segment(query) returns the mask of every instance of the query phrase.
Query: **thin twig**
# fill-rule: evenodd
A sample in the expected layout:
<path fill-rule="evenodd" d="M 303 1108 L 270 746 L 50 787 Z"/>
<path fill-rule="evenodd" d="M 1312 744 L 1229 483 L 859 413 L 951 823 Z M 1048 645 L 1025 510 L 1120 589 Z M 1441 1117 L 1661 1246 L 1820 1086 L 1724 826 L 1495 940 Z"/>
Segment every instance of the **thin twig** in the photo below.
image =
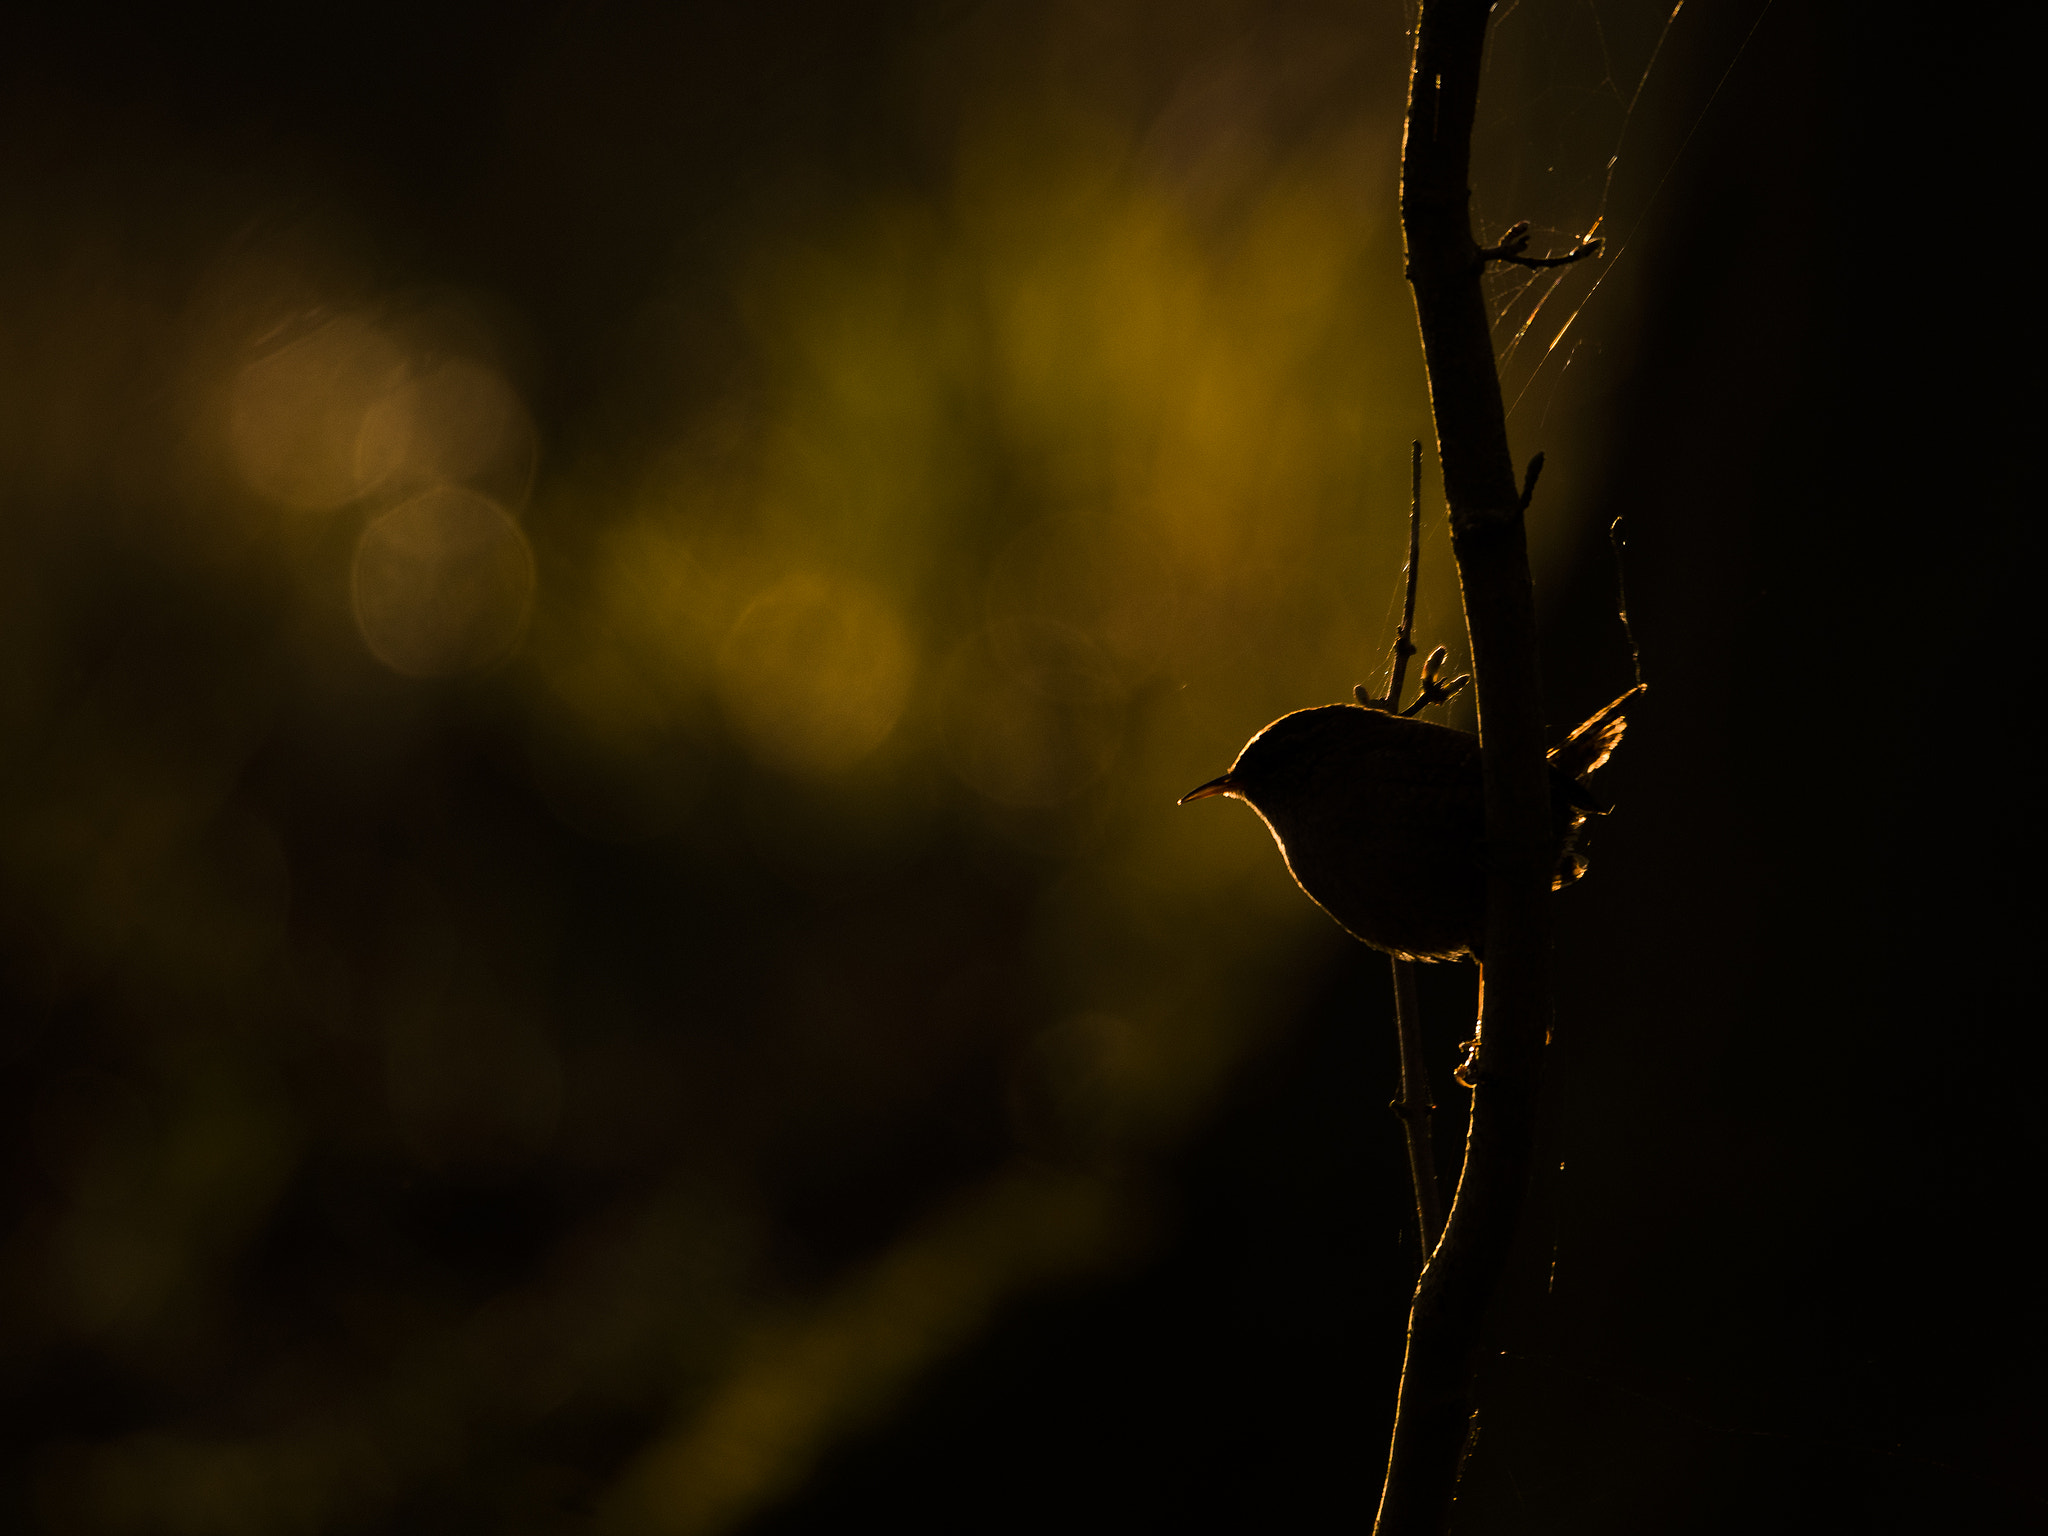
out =
<path fill-rule="evenodd" d="M 1442 1206 L 1434 1153 L 1432 1123 L 1433 1104 L 1421 1042 L 1419 1012 L 1413 962 L 1396 957 L 1391 959 L 1400 1067 L 1400 1093 L 1391 1106 L 1402 1123 L 1416 1204 L 1421 1262 L 1426 1264 L 1442 1227 Z M 1417 439 L 1411 443 L 1411 503 L 1409 553 L 1404 575 L 1403 613 L 1392 654 L 1386 694 L 1379 707 L 1398 713 L 1408 659 L 1415 654 L 1412 633 L 1418 592 L 1421 527 L 1422 444 Z M 1431 701 L 1435 675 L 1446 652 L 1439 646 L 1425 669 L 1423 697 L 1416 702 L 1416 710 Z"/>
<path fill-rule="evenodd" d="M 1402 1121 L 1416 1204 L 1421 1261 L 1426 1264 L 1442 1230 L 1442 1204 L 1434 1154 L 1432 1126 L 1433 1102 L 1422 1047 L 1414 962 L 1394 957 L 1391 961 L 1400 1062 L 1400 1096 L 1391 1106 Z"/>
<path fill-rule="evenodd" d="M 1483 248 L 1478 253 L 1480 263 L 1500 262 L 1534 270 L 1563 267 L 1599 255 L 1603 245 L 1602 238 L 1595 236 L 1582 236 L 1574 249 L 1560 256 L 1546 257 L 1532 257 L 1525 254 L 1531 237 L 1529 223 L 1522 221 L 1512 226 L 1495 246 Z"/>
<path fill-rule="evenodd" d="M 1447 648 L 1439 645 L 1426 661 L 1421 682 L 1421 691 L 1416 701 L 1402 713 L 1403 717 L 1412 717 L 1426 707 L 1444 703 L 1465 688 L 1472 680 L 1470 674 L 1462 674 L 1446 682 L 1440 681 L 1440 672 L 1448 656 Z"/>
<path fill-rule="evenodd" d="M 1409 549 L 1405 572 L 1405 588 L 1403 614 L 1392 655 L 1386 701 L 1388 710 L 1398 711 L 1404 686 L 1406 663 L 1417 651 L 1411 640 L 1417 598 L 1421 529 L 1422 446 L 1419 439 L 1411 441 L 1411 504 Z"/>
<path fill-rule="evenodd" d="M 1356 701 L 1364 707 L 1399 713 L 1399 700 L 1403 691 L 1407 660 L 1417 652 L 1411 640 L 1417 596 L 1421 526 L 1421 469 L 1422 445 L 1418 439 L 1411 443 L 1411 505 L 1409 551 L 1405 572 L 1405 589 L 1403 613 L 1391 655 L 1387 690 L 1384 696 L 1373 695 L 1363 683 L 1353 688 Z"/>
<path fill-rule="evenodd" d="M 1610 526 L 1609 537 L 1614 559 L 1616 580 L 1618 613 L 1631 654 L 1637 691 L 1646 691 L 1646 685 L 1643 679 L 1640 654 L 1630 621 L 1625 588 L 1623 518 L 1618 516 Z"/>

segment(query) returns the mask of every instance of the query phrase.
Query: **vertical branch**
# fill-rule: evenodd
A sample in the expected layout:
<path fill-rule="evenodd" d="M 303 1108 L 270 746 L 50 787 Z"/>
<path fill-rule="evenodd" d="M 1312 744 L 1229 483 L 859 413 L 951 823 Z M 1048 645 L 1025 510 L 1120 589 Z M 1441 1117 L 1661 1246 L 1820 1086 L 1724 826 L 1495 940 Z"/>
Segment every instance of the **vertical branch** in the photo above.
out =
<path fill-rule="evenodd" d="M 1417 28 L 1403 150 L 1401 206 L 1408 275 L 1416 304 L 1476 682 L 1485 787 L 1487 915 L 1479 1038 L 1464 1074 L 1473 1089 L 1465 1159 L 1445 1231 L 1416 1285 L 1386 1480 L 1375 1530 L 1381 1536 L 1442 1531 L 1446 1523 L 1469 1419 L 1468 1360 L 1481 1318 L 1502 1271 L 1527 1182 L 1537 1081 L 1550 1015 L 1547 894 L 1551 845 L 1533 599 L 1523 522 L 1481 282 L 1485 258 L 1470 226 L 1468 172 L 1489 0 L 1423 0 Z"/>

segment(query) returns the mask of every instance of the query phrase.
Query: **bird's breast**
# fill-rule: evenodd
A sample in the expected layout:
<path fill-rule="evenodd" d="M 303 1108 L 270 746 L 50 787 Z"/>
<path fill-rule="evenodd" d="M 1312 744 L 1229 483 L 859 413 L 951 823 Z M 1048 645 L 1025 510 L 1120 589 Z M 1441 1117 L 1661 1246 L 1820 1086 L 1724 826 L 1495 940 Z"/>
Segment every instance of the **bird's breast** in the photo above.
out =
<path fill-rule="evenodd" d="M 1338 793 L 1311 794 L 1258 807 L 1274 834 L 1291 873 L 1304 891 L 1355 936 L 1376 947 L 1418 958 L 1448 958 L 1471 951 L 1482 936 L 1484 919 L 1483 808 L 1478 783 L 1463 784 L 1442 775 L 1389 772 L 1355 778 Z"/>

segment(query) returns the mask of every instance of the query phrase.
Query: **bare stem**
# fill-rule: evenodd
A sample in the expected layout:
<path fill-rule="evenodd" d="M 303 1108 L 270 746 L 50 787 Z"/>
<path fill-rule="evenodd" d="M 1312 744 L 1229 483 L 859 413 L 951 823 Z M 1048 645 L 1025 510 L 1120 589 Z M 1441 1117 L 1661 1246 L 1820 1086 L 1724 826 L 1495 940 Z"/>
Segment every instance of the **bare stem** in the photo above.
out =
<path fill-rule="evenodd" d="M 1432 1137 L 1433 1104 L 1421 1044 L 1419 1011 L 1413 961 L 1390 959 L 1395 998 L 1401 1093 L 1391 1106 L 1402 1122 L 1416 1204 L 1421 1261 L 1425 1264 L 1442 1228 L 1442 1207 Z M 1403 612 L 1390 663 L 1387 691 L 1380 707 L 1399 713 L 1407 662 L 1416 652 L 1412 636 L 1419 578 L 1421 523 L 1422 445 L 1418 439 L 1411 444 L 1411 504 L 1409 550 L 1405 570 Z M 1414 708 L 1431 702 L 1432 686 L 1444 652 L 1440 646 L 1426 671 L 1424 692 Z"/>
<path fill-rule="evenodd" d="M 1422 1048 L 1414 962 L 1394 957 L 1391 961 L 1400 1062 L 1400 1097 L 1391 1105 L 1403 1125 L 1416 1204 L 1421 1261 L 1426 1264 L 1442 1230 L 1442 1206 L 1432 1139 L 1432 1097 Z"/>
<path fill-rule="evenodd" d="M 1485 793 L 1487 913 L 1478 1040 L 1467 1071 L 1473 1090 L 1465 1160 L 1444 1232 L 1417 1282 L 1376 1536 L 1434 1536 L 1446 1526 L 1469 1422 L 1468 1359 L 1483 1314 L 1505 1265 L 1529 1172 L 1536 1088 L 1550 1016 L 1548 890 L 1552 847 L 1533 599 L 1524 525 L 1481 281 L 1487 255 L 1473 237 L 1469 214 L 1470 146 L 1490 0 L 1423 0 L 1417 26 L 1403 152 L 1401 206 L 1409 277 L 1416 304 L 1476 681 Z"/>
<path fill-rule="evenodd" d="M 1411 442 L 1411 508 L 1409 549 L 1405 572 L 1405 589 L 1403 613 L 1392 656 L 1385 706 L 1389 711 L 1399 712 L 1407 662 L 1417 651 L 1411 640 L 1417 597 L 1421 526 L 1422 445 L 1418 439 Z"/>
<path fill-rule="evenodd" d="M 1387 692 L 1383 697 L 1374 695 L 1364 684 L 1357 685 L 1353 691 L 1358 703 L 1368 708 L 1398 713 L 1408 659 L 1417 653 L 1411 639 L 1417 596 L 1421 524 L 1421 470 L 1422 444 L 1417 440 L 1411 443 L 1411 505 L 1409 551 L 1405 572 L 1404 608 L 1390 660 Z"/>
<path fill-rule="evenodd" d="M 1624 635 L 1630 650 L 1635 684 L 1638 691 L 1647 690 L 1643 679 L 1640 653 L 1629 616 L 1625 585 L 1623 517 L 1617 517 L 1610 526 L 1609 537 L 1615 565 L 1617 608 Z"/>
<path fill-rule="evenodd" d="M 1506 232 L 1499 243 L 1480 252 L 1482 261 L 1497 261 L 1534 270 L 1541 270 L 1565 266 L 1599 255 L 1603 246 L 1602 240 L 1590 234 L 1581 237 L 1577 246 L 1563 255 L 1550 257 L 1530 257 L 1526 253 L 1531 237 L 1530 225 L 1524 221 L 1516 224 Z"/>

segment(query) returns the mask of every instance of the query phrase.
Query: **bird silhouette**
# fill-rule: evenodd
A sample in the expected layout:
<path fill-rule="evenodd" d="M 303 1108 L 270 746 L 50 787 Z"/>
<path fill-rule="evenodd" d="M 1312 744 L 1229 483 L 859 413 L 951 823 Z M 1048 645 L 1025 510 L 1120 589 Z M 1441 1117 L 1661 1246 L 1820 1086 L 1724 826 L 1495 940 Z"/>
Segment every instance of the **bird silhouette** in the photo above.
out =
<path fill-rule="evenodd" d="M 1220 796 L 1242 799 L 1264 819 L 1300 887 L 1354 937 L 1403 959 L 1445 960 L 1482 955 L 1485 918 L 1484 801 L 1479 737 L 1471 733 L 1358 705 L 1333 704 L 1287 714 L 1251 738 L 1227 773 L 1190 791 L 1179 803 Z M 1589 718 L 1549 754 L 1556 856 L 1553 889 L 1573 883 L 1586 869 L 1576 845 L 1587 816 L 1610 810 L 1583 782 L 1613 753 L 1627 726 L 1621 708 L 1637 690 L 1632 689 Z"/>

